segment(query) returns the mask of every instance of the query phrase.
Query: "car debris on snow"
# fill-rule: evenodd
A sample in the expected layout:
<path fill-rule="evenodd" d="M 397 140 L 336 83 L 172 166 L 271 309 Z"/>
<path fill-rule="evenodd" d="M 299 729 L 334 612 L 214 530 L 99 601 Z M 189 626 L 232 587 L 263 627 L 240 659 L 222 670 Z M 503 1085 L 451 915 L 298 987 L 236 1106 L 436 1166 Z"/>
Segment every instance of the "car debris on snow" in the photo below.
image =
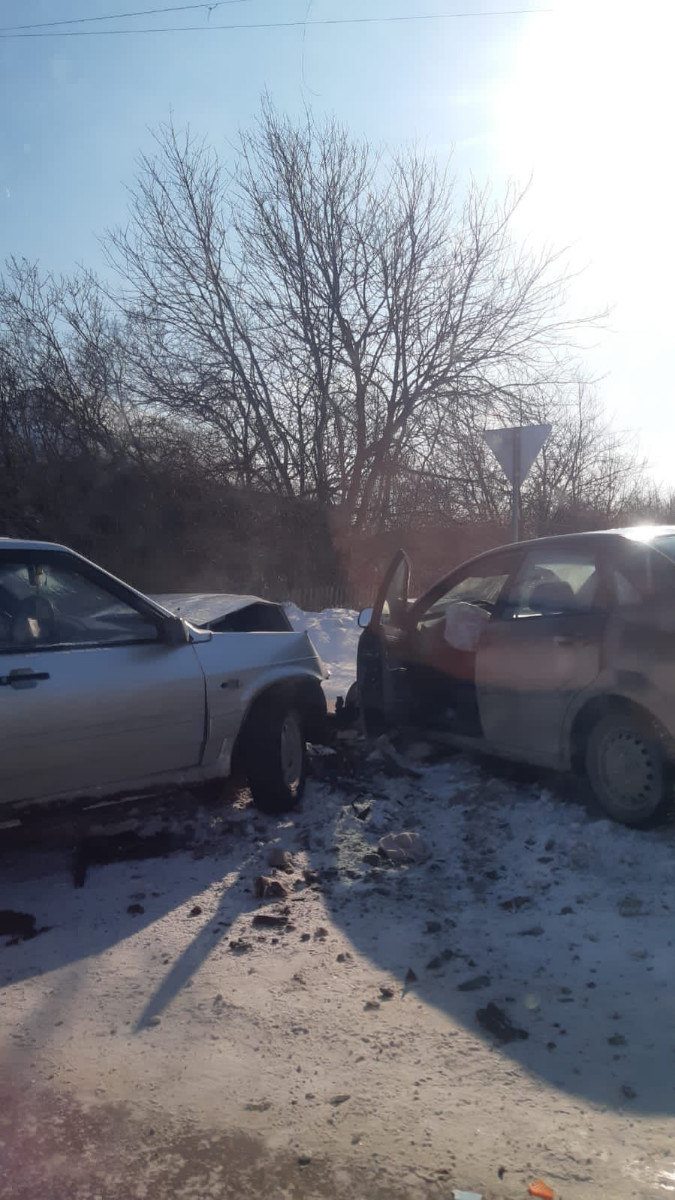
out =
<path fill-rule="evenodd" d="M 229 941 L 229 949 L 236 954 L 242 954 L 252 950 L 252 946 L 250 942 L 245 941 L 244 939 L 239 938 Z"/>
<path fill-rule="evenodd" d="M 491 980 L 488 975 L 481 975 L 458 984 L 457 990 L 463 992 L 472 992 L 490 986 Z"/>
<path fill-rule="evenodd" d="M 10 910 L 0 910 L 0 936 L 12 939 L 8 944 L 17 944 L 21 941 L 28 941 L 45 932 L 49 932 L 50 926 L 36 927 L 36 918 L 32 914 Z"/>
<path fill-rule="evenodd" d="M 378 843 L 378 851 L 392 862 L 418 864 L 424 862 L 430 855 L 429 849 L 418 833 L 411 831 L 406 831 L 399 833 L 390 833 L 383 836 Z"/>
<path fill-rule="evenodd" d="M 515 896 L 500 903 L 499 907 L 508 912 L 517 912 L 524 908 L 532 906 L 532 897 L 528 896 Z"/>
<path fill-rule="evenodd" d="M 396 767 L 399 774 L 414 779 L 422 778 L 422 771 L 410 763 L 397 749 L 391 741 L 388 735 L 384 734 L 377 739 L 375 747 L 369 756 L 371 761 L 386 761 Z"/>
<path fill-rule="evenodd" d="M 528 1191 L 531 1196 L 538 1198 L 538 1200 L 554 1200 L 555 1193 L 553 1189 L 542 1180 L 538 1179 L 528 1185 Z"/>
<path fill-rule="evenodd" d="M 528 1032 L 513 1025 L 507 1013 L 491 1000 L 485 1008 L 477 1010 L 476 1017 L 481 1027 L 494 1036 L 500 1043 L 505 1044 L 530 1038 Z"/>
<path fill-rule="evenodd" d="M 286 928 L 291 929 L 290 920 L 290 909 L 287 905 L 275 912 L 258 913 L 253 916 L 252 923 L 254 926 L 266 928 Z"/>
<path fill-rule="evenodd" d="M 442 968 L 444 964 L 445 964 L 455 957 L 455 952 L 448 947 L 439 954 L 433 957 L 426 965 L 426 969 L 430 971 L 436 971 Z"/>
<path fill-rule="evenodd" d="M 275 846 L 270 852 L 269 857 L 269 865 L 274 868 L 282 870 L 288 873 L 292 873 L 295 869 L 293 858 L 289 851 Z"/>
<path fill-rule="evenodd" d="M 257 877 L 254 882 L 254 893 L 257 899 L 286 899 L 288 896 L 288 889 L 280 880 L 270 877 L 261 875 Z"/>

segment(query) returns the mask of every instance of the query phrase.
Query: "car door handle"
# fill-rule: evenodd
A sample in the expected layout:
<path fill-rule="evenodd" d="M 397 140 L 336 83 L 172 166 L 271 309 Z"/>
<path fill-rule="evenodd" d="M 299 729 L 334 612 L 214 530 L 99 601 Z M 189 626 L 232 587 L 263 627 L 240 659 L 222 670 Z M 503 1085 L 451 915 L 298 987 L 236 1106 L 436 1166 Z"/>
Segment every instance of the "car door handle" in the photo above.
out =
<path fill-rule="evenodd" d="M 31 685 L 40 681 L 48 680 L 51 676 L 46 672 L 36 672 L 31 669 L 15 669 L 8 674 L 10 675 L 0 677 L 0 686 L 10 686 L 16 688 L 20 688 L 24 685 Z"/>
<path fill-rule="evenodd" d="M 590 645 L 590 641 L 587 639 L 579 635 L 555 635 L 553 639 L 554 643 L 561 647 L 580 647 Z"/>

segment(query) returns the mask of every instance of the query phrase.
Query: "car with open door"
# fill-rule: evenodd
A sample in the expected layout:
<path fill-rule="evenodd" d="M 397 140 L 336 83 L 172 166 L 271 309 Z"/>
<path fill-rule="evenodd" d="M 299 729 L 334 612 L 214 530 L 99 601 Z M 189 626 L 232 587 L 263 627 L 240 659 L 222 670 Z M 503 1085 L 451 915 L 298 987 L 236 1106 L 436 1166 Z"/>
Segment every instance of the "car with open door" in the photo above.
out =
<path fill-rule="evenodd" d="M 259 807 L 274 813 L 293 806 L 303 793 L 306 765 L 306 741 L 320 740 L 327 708 L 322 686 L 327 673 L 307 635 L 293 631 L 283 610 L 254 597 L 168 595 L 163 605 L 133 589 L 73 551 L 48 543 L 0 539 L 0 805 L 4 808 L 81 795 L 89 797 L 219 780 L 236 773 L 246 780 Z"/>
<path fill-rule="evenodd" d="M 515 544 L 485 553 L 452 571 L 416 600 L 410 600 L 410 561 L 399 551 L 383 580 L 373 608 L 362 612 L 357 661 L 357 697 L 365 730 L 377 733 L 393 726 L 419 729 L 439 741 L 558 770 L 583 770 L 601 806 L 614 819 L 640 828 L 660 819 L 670 807 L 675 746 L 675 528 L 661 526 L 559 536 Z"/>

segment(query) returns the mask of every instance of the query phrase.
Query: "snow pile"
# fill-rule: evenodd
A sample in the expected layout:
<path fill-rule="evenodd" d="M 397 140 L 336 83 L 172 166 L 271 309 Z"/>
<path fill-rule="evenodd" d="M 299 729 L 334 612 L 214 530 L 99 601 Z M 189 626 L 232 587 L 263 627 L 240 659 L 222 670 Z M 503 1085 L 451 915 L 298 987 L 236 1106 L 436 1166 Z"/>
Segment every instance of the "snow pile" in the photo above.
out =
<path fill-rule="evenodd" d="M 330 609 L 317 613 L 304 612 L 293 604 L 286 604 L 286 611 L 295 629 L 307 632 L 323 661 L 331 673 L 324 689 L 329 701 L 334 701 L 340 694 L 344 697 L 356 677 L 356 655 L 358 639 L 361 631 L 357 623 L 358 614 L 354 610 L 342 609 Z"/>

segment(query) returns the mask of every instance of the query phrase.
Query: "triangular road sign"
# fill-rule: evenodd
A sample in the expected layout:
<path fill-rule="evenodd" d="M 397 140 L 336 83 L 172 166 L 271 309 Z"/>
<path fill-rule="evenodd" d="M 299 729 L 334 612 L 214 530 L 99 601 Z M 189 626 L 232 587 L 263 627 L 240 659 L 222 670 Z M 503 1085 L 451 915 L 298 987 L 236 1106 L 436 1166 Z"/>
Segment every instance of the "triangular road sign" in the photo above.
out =
<path fill-rule="evenodd" d="M 484 436 L 485 442 L 497 460 L 512 486 L 518 478 L 519 483 L 525 479 L 551 432 L 552 427 L 548 424 L 533 426 L 486 430 Z"/>

